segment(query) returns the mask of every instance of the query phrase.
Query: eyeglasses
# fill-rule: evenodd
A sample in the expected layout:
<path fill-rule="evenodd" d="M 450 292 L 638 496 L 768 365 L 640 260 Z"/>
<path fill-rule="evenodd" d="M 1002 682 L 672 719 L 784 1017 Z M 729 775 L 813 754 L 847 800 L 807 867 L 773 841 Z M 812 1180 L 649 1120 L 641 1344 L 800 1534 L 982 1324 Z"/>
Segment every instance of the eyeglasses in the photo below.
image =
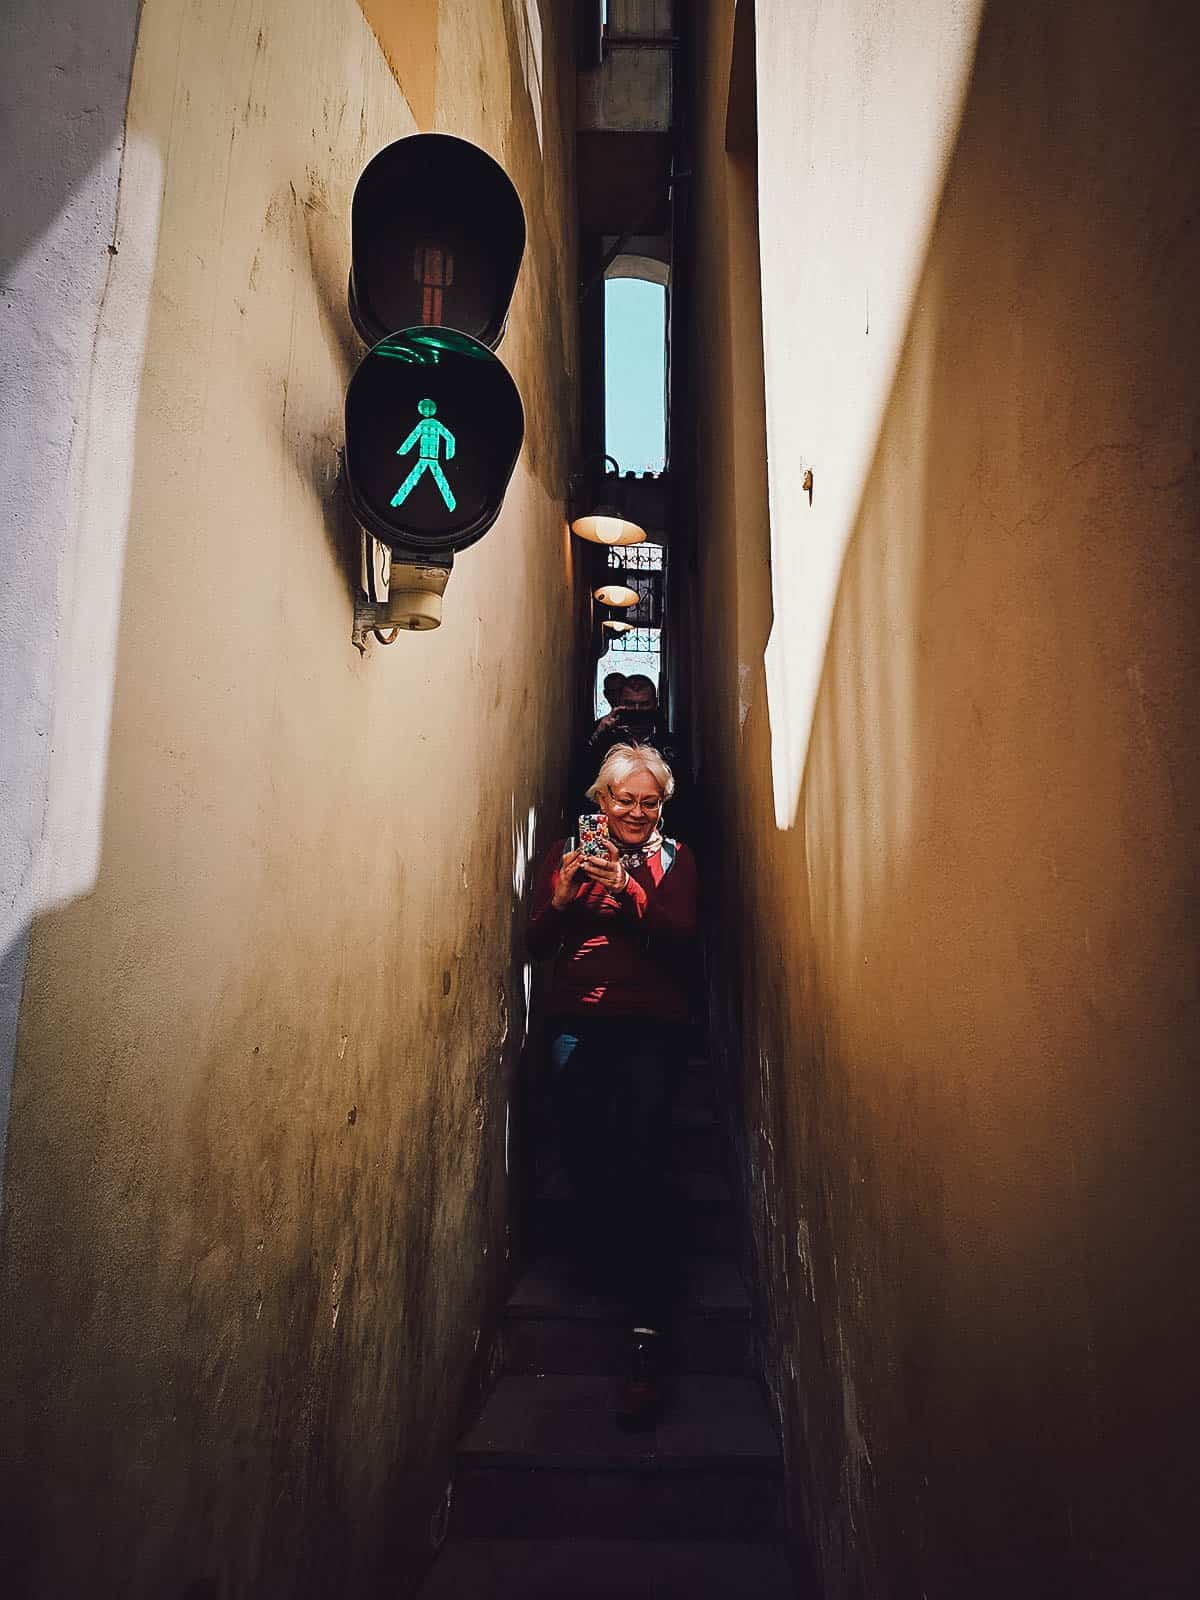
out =
<path fill-rule="evenodd" d="M 626 795 L 619 795 L 610 788 L 609 792 L 612 804 L 615 809 L 622 812 L 632 811 L 640 806 L 645 815 L 654 816 L 660 812 L 662 804 L 662 797 L 646 798 L 639 798 Z"/>

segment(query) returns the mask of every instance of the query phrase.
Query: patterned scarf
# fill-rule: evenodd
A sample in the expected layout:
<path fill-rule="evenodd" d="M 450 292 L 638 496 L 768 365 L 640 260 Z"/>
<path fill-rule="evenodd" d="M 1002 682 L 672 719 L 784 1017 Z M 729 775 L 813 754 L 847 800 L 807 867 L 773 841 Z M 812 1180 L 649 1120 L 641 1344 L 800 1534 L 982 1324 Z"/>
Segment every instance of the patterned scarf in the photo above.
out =
<path fill-rule="evenodd" d="M 642 846 L 619 851 L 618 860 L 628 873 L 641 867 L 662 847 L 664 840 L 662 833 L 656 828 Z"/>

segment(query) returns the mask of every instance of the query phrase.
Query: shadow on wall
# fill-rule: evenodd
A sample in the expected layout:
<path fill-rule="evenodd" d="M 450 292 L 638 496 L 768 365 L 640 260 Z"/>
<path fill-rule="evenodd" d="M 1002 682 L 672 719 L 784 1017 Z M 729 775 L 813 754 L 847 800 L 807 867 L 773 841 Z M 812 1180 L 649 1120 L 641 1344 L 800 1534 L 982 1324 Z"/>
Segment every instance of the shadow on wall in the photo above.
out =
<path fill-rule="evenodd" d="M 1200 38 L 1192 8 L 1166 7 L 1151 29 L 1121 6 L 987 9 L 957 140 L 837 591 L 798 807 L 789 832 L 771 817 L 769 736 L 760 681 L 741 759 L 757 775 L 748 928 L 783 944 L 785 959 L 742 966 L 748 1175 L 771 1318 L 772 1359 L 800 1517 L 814 1537 L 828 1595 L 1184 1594 L 1197 1578 L 1190 1522 L 1197 1492 L 1190 1404 L 1199 1321 L 1193 897 L 1196 867 L 1197 512 L 1197 109 L 1189 70 Z"/>
<path fill-rule="evenodd" d="M 9 1065 L 15 1057 L 17 1023 L 30 937 L 29 922 L 22 922 L 0 954 L 0 1021 L 4 1025 L 0 1037 L 0 1204 L 2 1202 L 12 1081 Z"/>
<path fill-rule="evenodd" d="M 76 436 L 76 395 L 86 388 L 95 332 L 95 311 L 108 273 L 129 75 L 139 0 L 17 0 L 6 8 L 3 106 L 5 187 L 0 206 L 0 302 L 6 310 L 6 358 L 12 375 L 0 399 L 4 585 L 0 591 L 0 738 L 5 776 L 0 823 L 0 945 L 5 947 L 3 980 L 0 984 L 0 1193 L 3 1185 L 8 1109 L 29 919 L 41 888 L 35 881 L 46 823 L 46 811 L 62 557 L 70 522 L 68 485 Z M 83 101 L 75 115 L 64 116 L 59 87 L 71 83 Z"/>
<path fill-rule="evenodd" d="M 527 1018 L 530 973 L 511 958 L 554 745 L 565 737 L 567 625 L 551 620 L 511 673 L 505 651 L 518 578 L 554 594 L 571 553 L 560 510 L 524 470 L 508 490 L 515 547 L 466 574 L 442 630 L 363 662 L 351 647 L 349 592 L 358 538 L 335 493 L 344 381 L 359 353 L 345 309 L 350 191 L 369 153 L 412 129 L 407 111 L 354 5 L 265 6 L 226 5 L 228 27 L 186 0 L 163 0 L 142 13 L 118 239 L 86 406 L 77 612 L 65 616 L 52 789 L 94 827 L 58 830 L 70 845 L 32 927 L 2 1244 L 1 1383 L 22 1457 L 6 1453 L 3 1510 L 20 1593 L 394 1593 L 430 1558 L 430 1511 L 442 1505 L 463 1402 L 486 1380 L 491 1320 L 508 1266 L 508 1111 Z M 506 70 L 504 37 L 462 6 L 457 22 L 494 70 Z M 565 377 L 531 361 L 543 414 L 564 416 Z M 142 295 L 139 323 L 122 297 L 131 283 Z M 546 423 L 545 472 L 562 455 Z M 544 283 L 545 305 L 570 303 Z"/>
<path fill-rule="evenodd" d="M 72 196 L 86 185 L 94 167 L 120 145 L 139 0 L 33 0 L 10 0 L 5 9 L 4 167 L 9 203 L 0 206 L 0 282 L 7 283 L 13 266 L 58 223 Z M 90 103 L 75 116 L 58 120 L 52 142 L 47 136 L 45 85 L 56 76 L 65 84 L 86 76 L 91 88 Z"/>
<path fill-rule="evenodd" d="M 503 1071 L 478 1089 L 469 1113 L 443 1089 L 452 1050 L 430 1043 L 418 1066 L 390 1025 L 397 1014 L 420 1037 L 457 1039 L 458 971 L 433 995 L 417 946 L 368 937 L 394 928 L 406 867 L 380 825 L 387 779 L 362 732 L 369 705 L 387 728 L 389 683 L 365 681 L 350 644 L 351 525 L 334 493 L 347 348 L 346 248 L 313 171 L 332 173 L 341 219 L 372 139 L 407 131 L 394 86 L 353 8 L 311 5 L 294 47 L 268 51 L 270 26 L 295 27 L 284 6 L 229 8 L 228 31 L 201 7 L 147 6 L 139 39 L 116 251 L 80 421 L 80 506 L 62 627 L 51 787 L 52 868 L 32 931 L 2 1238 L 6 1410 L 22 1455 L 4 1452 L 7 1568 L 20 1593 L 221 1591 L 327 1592 L 335 1569 L 358 1594 L 427 1558 L 427 1507 L 441 1496 L 481 1299 L 499 1267 L 465 1258 L 463 1215 L 497 1215 L 491 1132 Z M 332 91 L 318 103 L 288 103 L 306 71 L 322 82 L 322 44 Z M 461 948 L 466 994 L 492 928 L 488 921 Z M 478 1030 L 479 1070 L 495 1063 L 506 1022 Z M 341 82 L 360 84 L 363 104 L 339 139 Z M 441 1273 L 463 1291 L 447 1335 Z M 63 30 L 63 49 L 102 48 L 83 27 Z M 173 68 L 188 62 L 188 93 L 176 92 Z"/>

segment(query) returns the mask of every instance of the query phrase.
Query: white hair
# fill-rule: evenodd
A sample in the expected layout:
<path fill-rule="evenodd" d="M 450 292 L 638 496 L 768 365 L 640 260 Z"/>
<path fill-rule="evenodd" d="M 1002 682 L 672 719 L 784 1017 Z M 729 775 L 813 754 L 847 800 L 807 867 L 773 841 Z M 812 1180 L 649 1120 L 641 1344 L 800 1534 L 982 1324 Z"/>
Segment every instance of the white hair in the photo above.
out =
<path fill-rule="evenodd" d="M 601 791 L 627 781 L 634 774 L 643 770 L 647 771 L 659 786 L 664 802 L 670 799 L 675 789 L 675 782 L 672 771 L 656 748 L 647 744 L 617 744 L 611 748 L 605 757 L 594 782 L 587 792 L 588 797 L 597 802 Z"/>

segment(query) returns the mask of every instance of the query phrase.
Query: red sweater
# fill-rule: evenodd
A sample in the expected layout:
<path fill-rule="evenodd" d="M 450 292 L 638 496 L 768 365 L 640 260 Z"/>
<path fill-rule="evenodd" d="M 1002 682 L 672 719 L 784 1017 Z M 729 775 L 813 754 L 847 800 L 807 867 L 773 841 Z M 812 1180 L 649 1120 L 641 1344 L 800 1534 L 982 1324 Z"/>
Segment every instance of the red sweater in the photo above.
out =
<path fill-rule="evenodd" d="M 698 878 L 692 853 L 682 843 L 669 870 L 664 874 L 661 850 L 629 874 L 625 890 L 618 896 L 588 879 L 571 905 L 560 911 L 553 908 L 552 897 L 564 847 L 561 840 L 550 849 L 539 870 L 527 934 L 528 950 L 537 959 L 558 951 L 546 1008 L 550 1014 L 587 1014 L 607 1016 L 646 1016 L 665 1021 L 686 1022 L 689 1014 L 688 977 L 697 925 Z"/>

